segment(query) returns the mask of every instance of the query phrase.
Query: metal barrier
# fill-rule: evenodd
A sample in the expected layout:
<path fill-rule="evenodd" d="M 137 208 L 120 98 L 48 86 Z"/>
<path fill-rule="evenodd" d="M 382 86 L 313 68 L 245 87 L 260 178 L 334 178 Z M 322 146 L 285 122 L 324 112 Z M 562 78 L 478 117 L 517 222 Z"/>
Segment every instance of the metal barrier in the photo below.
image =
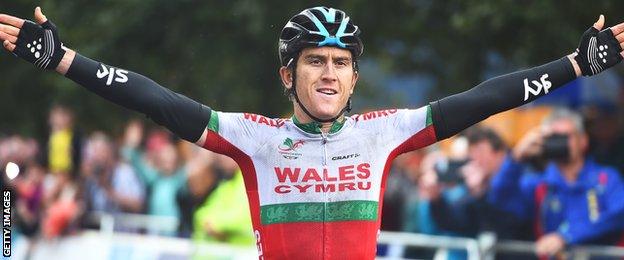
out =
<path fill-rule="evenodd" d="M 517 253 L 530 254 L 534 253 L 535 243 L 523 241 L 512 241 L 506 240 L 498 241 L 493 233 L 484 233 L 479 236 L 478 239 L 462 237 L 454 237 L 395 232 L 381 232 L 377 243 L 403 248 L 409 246 L 436 249 L 435 259 L 444 259 L 444 256 L 449 249 L 460 249 L 467 250 L 468 260 L 494 259 L 495 253 Z M 583 260 L 590 259 L 590 257 L 606 257 L 610 259 L 624 259 L 624 247 L 606 246 L 575 246 L 568 249 L 565 253 L 566 259 Z M 397 259 L 396 255 L 389 257 L 381 257 L 378 259 Z"/>
<path fill-rule="evenodd" d="M 138 214 L 120 213 L 114 214 L 110 214 L 102 212 L 93 212 L 87 218 L 94 223 L 99 223 L 100 231 L 104 233 L 111 234 L 117 230 L 144 230 L 151 234 L 175 234 L 178 228 L 179 221 L 176 217 L 164 216 L 157 216 Z"/>
<path fill-rule="evenodd" d="M 436 251 L 434 259 L 446 259 L 449 250 L 466 250 L 469 260 L 487 260 L 494 259 L 496 253 L 515 253 L 530 254 L 534 253 L 535 243 L 523 241 L 499 241 L 493 233 L 483 233 L 477 238 L 441 236 L 412 233 L 382 231 L 379 236 L 378 243 L 388 245 L 391 253 L 389 256 L 382 256 L 377 259 L 403 259 L 403 252 L 406 247 L 432 248 Z M 94 213 L 89 218 L 100 223 L 100 233 L 111 236 L 117 229 L 142 229 L 151 234 L 173 233 L 177 228 L 179 221 L 175 218 L 133 214 L 116 214 Z M 604 246 L 577 246 L 569 248 L 566 252 L 567 259 L 584 260 L 594 256 L 609 257 L 616 259 L 624 259 L 624 247 Z M 207 249 L 216 250 L 212 245 L 205 248 L 195 248 L 195 250 L 205 251 Z M 216 246 L 227 252 L 226 245 Z"/>
<path fill-rule="evenodd" d="M 441 236 L 427 235 L 423 234 L 398 232 L 391 232 L 385 231 L 380 233 L 378 240 L 378 244 L 386 244 L 392 247 L 398 247 L 402 248 L 409 246 L 431 248 L 438 248 L 435 259 L 442 259 L 447 254 L 449 249 L 462 249 L 467 251 L 469 260 L 478 260 L 482 259 L 481 251 L 479 247 L 479 243 L 476 239 L 468 238 Z M 380 257 L 377 259 L 396 259 L 394 255 L 389 257 Z"/>

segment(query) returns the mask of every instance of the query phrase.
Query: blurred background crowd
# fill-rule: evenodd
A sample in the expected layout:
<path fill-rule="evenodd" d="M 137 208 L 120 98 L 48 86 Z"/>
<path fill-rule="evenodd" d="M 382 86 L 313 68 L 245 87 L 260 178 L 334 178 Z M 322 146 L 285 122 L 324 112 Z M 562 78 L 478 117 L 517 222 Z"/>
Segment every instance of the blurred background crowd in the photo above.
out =
<path fill-rule="evenodd" d="M 15 240 L 29 241 L 22 247 L 32 254 L 46 242 L 54 243 L 89 230 L 106 230 L 119 234 L 134 234 L 191 240 L 197 243 L 216 243 L 253 248 L 255 244 L 240 170 L 234 161 L 178 139 L 146 119 L 93 95 L 63 77 L 38 71 L 3 51 L 0 55 L 0 155 L 1 187 L 13 190 Z M 383 205 L 382 230 L 459 237 L 474 237 L 487 230 L 503 239 L 534 241 L 539 252 L 555 252 L 563 246 L 580 244 L 621 245 L 624 216 L 622 179 L 624 172 L 624 66 L 620 65 L 596 77 L 579 79 L 526 106 L 497 115 L 449 140 L 396 158 L 388 178 Z M 292 107 L 281 93 L 278 76 L 277 37 L 287 18 L 312 4 L 305 0 L 281 1 L 59 1 L 16 0 L 0 2 L 0 11 L 28 18 L 39 3 L 58 27 L 65 43 L 86 56 L 141 73 L 168 87 L 221 111 L 247 111 L 274 117 L 289 117 Z M 523 1 L 521 6 L 515 1 L 378 1 L 344 0 L 333 2 L 334 7 L 345 10 L 361 29 L 366 50 L 360 64 L 360 78 L 353 98 L 354 110 L 359 113 L 385 107 L 420 107 L 430 101 L 465 90 L 491 77 L 551 61 L 573 51 L 581 34 L 602 12 L 610 25 L 622 20 L 623 1 L 533 1 Z M 380 245 L 378 254 L 431 259 L 433 252 L 420 248 L 402 248 L 399 253 Z M 465 259 L 466 251 L 451 251 L 448 258 Z M 114 248 L 113 259 L 133 258 Z M 536 254 L 516 256 L 524 260 Z M 71 250 L 79 250 L 72 239 Z"/>
<path fill-rule="evenodd" d="M 567 246 L 579 244 L 624 245 L 624 139 L 622 107 L 589 106 L 578 111 L 552 106 L 539 106 L 513 110 L 491 118 L 442 143 L 397 157 L 388 177 L 383 209 L 382 230 L 464 237 L 475 237 L 484 231 L 494 232 L 499 239 L 535 241 L 544 253 L 553 253 Z M 207 151 L 172 136 L 168 131 L 136 119 L 124 124 L 121 135 L 115 136 L 102 131 L 82 132 L 69 107 L 57 103 L 49 111 L 49 132 L 44 141 L 16 134 L 0 137 L 0 163 L 3 167 L 2 187 L 13 190 L 15 230 L 29 241 L 29 250 L 36 250 L 37 241 L 51 241 L 89 229 L 102 229 L 102 215 L 167 217 L 155 228 L 145 225 L 117 223 L 113 228 L 115 232 L 187 238 L 197 243 L 226 243 L 231 245 L 252 247 L 255 243 L 241 174 L 236 163 L 230 158 Z M 406 247 L 402 253 L 404 257 L 431 258 L 434 251 Z M 465 259 L 466 253 L 460 250 L 449 253 L 450 259 Z M 515 129 L 527 129 L 515 137 L 511 132 Z M 388 252 L 382 245 L 379 251 L 382 256 Z M 557 237 L 564 243 L 557 245 Z"/>

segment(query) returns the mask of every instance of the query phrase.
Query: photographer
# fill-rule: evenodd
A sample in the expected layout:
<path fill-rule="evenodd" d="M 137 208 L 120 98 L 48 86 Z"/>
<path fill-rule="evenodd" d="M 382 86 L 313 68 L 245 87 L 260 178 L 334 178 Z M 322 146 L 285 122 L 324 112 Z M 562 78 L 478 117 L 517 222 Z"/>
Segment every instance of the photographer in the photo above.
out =
<path fill-rule="evenodd" d="M 501 171 L 492 181 L 492 201 L 500 208 L 526 219 L 533 219 L 537 238 L 536 253 L 541 256 L 554 255 L 563 250 L 566 245 L 583 244 L 613 244 L 620 240 L 624 224 L 624 185 L 615 169 L 599 165 L 586 156 L 588 145 L 588 138 L 584 130 L 581 116 L 568 110 L 555 110 L 543 123 L 541 127 L 531 131 L 521 139 L 512 152 L 512 156 L 504 162 Z M 529 174 L 529 164 L 538 169 L 535 174 Z"/>

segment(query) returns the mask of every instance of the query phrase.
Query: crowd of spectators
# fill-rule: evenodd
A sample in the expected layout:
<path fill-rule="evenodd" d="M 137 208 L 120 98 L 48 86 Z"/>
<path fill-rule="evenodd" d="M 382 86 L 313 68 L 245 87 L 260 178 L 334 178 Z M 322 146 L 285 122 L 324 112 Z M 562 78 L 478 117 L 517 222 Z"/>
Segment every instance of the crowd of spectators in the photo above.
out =
<path fill-rule="evenodd" d="M 217 242 L 254 246 L 254 240 L 246 195 L 238 165 L 230 158 L 210 152 L 176 138 L 161 128 L 148 129 L 141 121 L 136 120 L 128 122 L 121 136 L 111 136 L 100 130 L 84 134 L 75 127 L 73 112 L 65 106 L 56 105 L 49 112 L 49 135 L 42 141 L 18 135 L 0 136 L 0 163 L 2 167 L 1 187 L 13 190 L 15 230 L 28 239 L 33 247 L 39 239 L 52 240 L 88 229 L 101 229 L 103 216 L 124 217 L 141 215 L 172 220 L 153 227 L 141 223 L 115 222 L 113 231 L 191 238 L 197 242 Z M 174 227 L 164 228 L 167 223 L 173 223 Z"/>
<path fill-rule="evenodd" d="M 473 126 L 454 138 L 447 150 L 434 146 L 397 158 L 387 181 L 387 190 L 383 210 L 394 217 L 382 219 L 382 230 L 414 232 L 447 236 L 476 237 L 483 232 L 493 232 L 499 240 L 518 240 L 535 242 L 535 254 L 517 254 L 497 255 L 502 259 L 528 259 L 539 256 L 561 256 L 567 247 L 582 244 L 624 246 L 624 171 L 622 167 L 624 147 L 620 144 L 624 139 L 624 132 L 620 120 L 612 114 L 599 116 L 593 120 L 583 120 L 591 117 L 567 109 L 557 108 L 513 145 L 508 145 L 494 129 L 483 126 Z M 433 258 L 433 252 L 408 247 L 403 256 L 422 258 Z M 450 250 L 449 259 L 466 259 L 466 253 L 460 250 Z M 610 129 L 600 128 L 607 125 Z"/>
<path fill-rule="evenodd" d="M 382 230 L 410 232 L 450 236 L 474 237 L 483 232 L 494 232 L 498 239 L 535 241 L 537 255 L 557 255 L 567 246 L 579 244 L 624 245 L 624 156 L 624 130 L 616 114 L 590 112 L 584 117 L 569 110 L 557 109 L 545 120 L 511 146 L 495 130 L 482 126 L 475 126 L 454 137 L 450 146 L 443 150 L 437 145 L 397 157 L 387 180 L 383 205 Z M 240 170 L 232 159 L 210 152 L 178 139 L 160 128 L 149 129 L 140 121 L 131 121 L 125 124 L 122 136 L 112 136 L 100 130 L 84 134 L 75 127 L 72 110 L 59 105 L 51 109 L 49 117 L 50 132 L 44 141 L 17 135 L 0 136 L 0 165 L 15 164 L 20 168 L 18 175 L 2 174 L 2 186 L 13 190 L 18 232 L 34 241 L 41 239 L 53 239 L 88 228 L 101 228 L 97 217 L 102 215 L 137 214 L 175 219 L 175 229 L 157 229 L 115 226 L 115 231 L 141 233 L 191 238 L 195 241 L 216 242 L 252 246 L 254 241 L 246 195 Z M 431 258 L 434 254 L 426 249 L 408 248 L 401 253 L 403 257 Z M 464 259 L 467 253 L 460 251 L 451 251 L 449 259 Z M 503 259 L 526 259 L 527 255 L 521 256 L 505 255 Z"/>

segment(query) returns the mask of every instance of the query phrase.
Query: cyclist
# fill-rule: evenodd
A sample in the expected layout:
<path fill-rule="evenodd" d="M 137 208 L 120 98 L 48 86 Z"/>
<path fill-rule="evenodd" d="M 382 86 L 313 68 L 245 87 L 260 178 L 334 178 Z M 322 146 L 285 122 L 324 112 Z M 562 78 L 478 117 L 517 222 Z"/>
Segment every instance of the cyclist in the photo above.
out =
<path fill-rule="evenodd" d="M 291 18 L 281 32 L 278 47 L 281 66 L 279 73 L 286 92 L 292 100 L 294 116 L 288 119 L 274 119 L 250 113 L 229 113 L 217 111 L 163 87 L 144 76 L 89 59 L 63 46 L 56 28 L 42 13 L 40 8 L 35 9 L 35 23 L 7 15 L 0 15 L 0 39 L 7 50 L 41 68 L 54 70 L 107 100 L 144 114 L 184 139 L 210 150 L 227 155 L 236 160 L 242 170 L 250 207 L 254 231 L 261 259 L 374 259 L 386 175 L 393 159 L 399 154 L 421 148 L 450 136 L 492 115 L 527 103 L 582 75 L 591 76 L 619 63 L 624 39 L 624 23 L 603 30 L 604 16 L 583 34 L 578 48 L 574 53 L 540 66 L 488 80 L 467 91 L 438 100 L 418 109 L 391 109 L 356 115 L 346 116 L 359 73 L 357 63 L 363 51 L 359 29 L 342 10 L 324 7 L 315 7 L 304 10 Z"/>

